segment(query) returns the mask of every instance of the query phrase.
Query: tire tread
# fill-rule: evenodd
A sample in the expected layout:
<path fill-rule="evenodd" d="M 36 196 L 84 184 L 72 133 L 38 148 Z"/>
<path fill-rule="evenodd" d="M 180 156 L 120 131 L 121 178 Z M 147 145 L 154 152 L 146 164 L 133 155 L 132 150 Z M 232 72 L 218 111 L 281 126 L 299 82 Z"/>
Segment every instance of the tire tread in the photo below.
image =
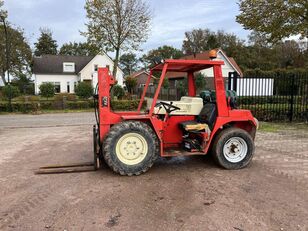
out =
<path fill-rule="evenodd" d="M 110 130 L 104 141 L 103 146 L 104 157 L 105 161 L 112 170 L 117 173 L 121 175 L 132 176 L 134 175 L 137 176 L 148 171 L 151 168 L 158 157 L 159 149 L 159 144 L 158 139 L 156 135 L 151 127 L 145 123 L 138 121 L 124 121 L 113 126 Z M 111 145 L 113 141 L 114 143 L 114 138 L 118 136 L 123 131 L 128 129 L 131 130 L 137 130 L 144 131 L 148 132 L 151 138 L 154 142 L 155 150 L 154 149 L 152 153 L 153 153 L 150 157 L 149 161 L 143 166 L 141 170 L 132 172 L 131 170 L 127 169 L 124 168 L 118 165 L 112 160 L 111 155 L 112 155 L 111 150 Z"/>
<path fill-rule="evenodd" d="M 248 132 L 242 129 L 233 127 L 231 127 L 223 130 L 216 136 L 213 144 L 212 151 L 213 157 L 216 163 L 222 167 L 226 169 L 240 169 L 245 167 L 249 165 L 253 156 L 255 147 L 254 142 L 252 138 Z M 222 140 L 223 141 L 233 134 L 235 135 L 233 136 L 239 136 L 245 139 L 246 143 L 247 141 L 248 148 L 249 154 L 248 152 L 248 157 L 243 160 L 238 163 L 232 163 L 226 160 L 223 156 L 222 149 L 221 151 L 223 144 Z"/>

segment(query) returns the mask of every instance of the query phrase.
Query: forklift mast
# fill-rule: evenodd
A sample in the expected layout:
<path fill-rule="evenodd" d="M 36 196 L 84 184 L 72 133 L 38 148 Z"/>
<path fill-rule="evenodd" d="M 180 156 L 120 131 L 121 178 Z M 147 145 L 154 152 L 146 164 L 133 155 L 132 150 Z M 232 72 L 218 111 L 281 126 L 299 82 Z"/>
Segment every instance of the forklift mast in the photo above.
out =
<path fill-rule="evenodd" d="M 110 91 L 112 87 L 116 82 L 112 75 L 110 75 L 109 70 L 108 68 L 99 68 L 98 71 L 98 101 L 99 127 L 100 137 L 104 137 L 108 132 L 112 123 L 112 118 L 114 117 L 109 116 L 111 112 L 111 102 Z"/>

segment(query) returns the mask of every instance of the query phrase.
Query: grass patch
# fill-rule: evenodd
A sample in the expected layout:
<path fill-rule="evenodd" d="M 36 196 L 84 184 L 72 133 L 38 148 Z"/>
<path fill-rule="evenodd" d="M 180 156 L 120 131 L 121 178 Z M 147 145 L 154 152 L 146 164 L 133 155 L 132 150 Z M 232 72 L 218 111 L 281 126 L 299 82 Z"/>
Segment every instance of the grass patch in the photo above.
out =
<path fill-rule="evenodd" d="M 307 130 L 308 132 L 308 123 L 280 123 L 264 122 L 260 122 L 260 125 L 259 130 L 265 132 L 278 132 L 284 130 Z"/>

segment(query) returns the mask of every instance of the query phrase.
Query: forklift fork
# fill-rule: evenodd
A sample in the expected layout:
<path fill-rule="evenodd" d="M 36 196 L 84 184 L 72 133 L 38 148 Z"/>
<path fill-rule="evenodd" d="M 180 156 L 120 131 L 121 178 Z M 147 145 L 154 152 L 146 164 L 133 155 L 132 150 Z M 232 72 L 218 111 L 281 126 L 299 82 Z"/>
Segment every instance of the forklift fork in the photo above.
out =
<path fill-rule="evenodd" d="M 93 128 L 93 154 L 94 160 L 93 162 L 77 163 L 70 163 L 62 165 L 54 165 L 44 166 L 40 167 L 36 172 L 35 170 L 35 174 L 54 174 L 65 173 L 84 172 L 95 171 L 99 169 L 100 167 L 100 155 L 101 147 L 98 134 L 98 130 L 96 125 L 94 125 Z"/>

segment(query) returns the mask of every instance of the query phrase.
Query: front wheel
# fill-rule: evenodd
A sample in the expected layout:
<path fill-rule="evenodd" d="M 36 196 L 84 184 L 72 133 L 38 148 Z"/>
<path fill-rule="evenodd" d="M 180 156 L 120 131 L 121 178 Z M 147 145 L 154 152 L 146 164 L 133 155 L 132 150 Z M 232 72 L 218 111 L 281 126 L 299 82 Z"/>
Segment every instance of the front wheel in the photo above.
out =
<path fill-rule="evenodd" d="M 110 130 L 104 142 L 104 157 L 106 162 L 113 171 L 122 175 L 126 175 L 130 176 L 135 175 L 139 175 L 147 171 L 154 163 L 158 156 L 159 152 L 159 146 L 158 139 L 151 127 L 144 123 L 137 121 L 126 121 L 121 123 L 114 125 Z"/>
<path fill-rule="evenodd" d="M 215 138 L 212 151 L 214 158 L 218 164 L 226 169 L 240 169 L 245 167 L 251 162 L 254 152 L 255 147 L 254 146 L 254 142 L 251 136 L 244 130 L 237 128 L 232 127 L 224 130 Z"/>

